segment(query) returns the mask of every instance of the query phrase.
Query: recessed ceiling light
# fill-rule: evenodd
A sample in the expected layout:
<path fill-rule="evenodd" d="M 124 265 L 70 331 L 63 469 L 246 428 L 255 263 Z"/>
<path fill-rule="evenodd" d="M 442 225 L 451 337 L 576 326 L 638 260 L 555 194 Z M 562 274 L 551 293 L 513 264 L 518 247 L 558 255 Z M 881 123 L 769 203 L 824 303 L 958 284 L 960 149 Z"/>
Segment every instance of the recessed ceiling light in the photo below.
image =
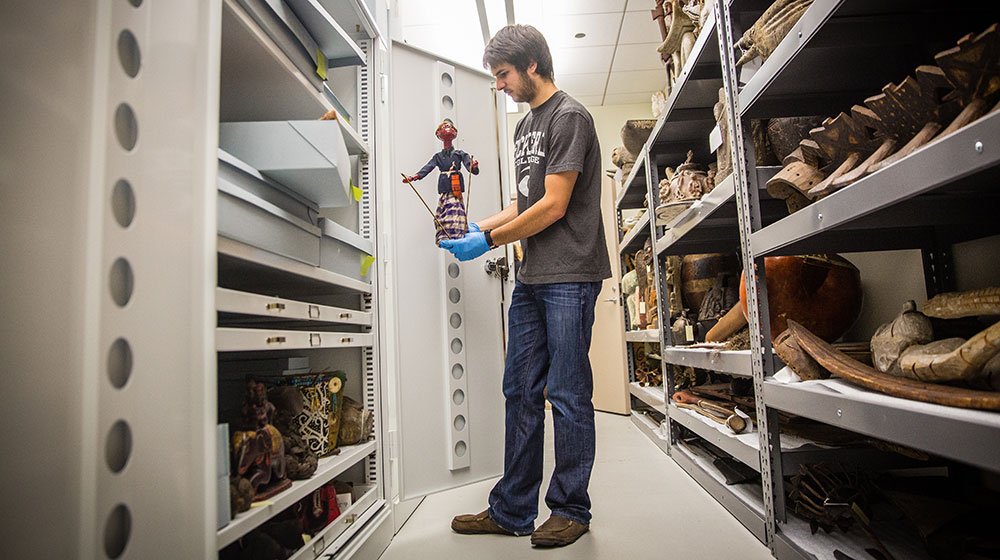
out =
<path fill-rule="evenodd" d="M 574 37 L 580 39 L 580 38 L 584 38 L 586 35 L 586 34 L 581 32 L 575 34 Z"/>

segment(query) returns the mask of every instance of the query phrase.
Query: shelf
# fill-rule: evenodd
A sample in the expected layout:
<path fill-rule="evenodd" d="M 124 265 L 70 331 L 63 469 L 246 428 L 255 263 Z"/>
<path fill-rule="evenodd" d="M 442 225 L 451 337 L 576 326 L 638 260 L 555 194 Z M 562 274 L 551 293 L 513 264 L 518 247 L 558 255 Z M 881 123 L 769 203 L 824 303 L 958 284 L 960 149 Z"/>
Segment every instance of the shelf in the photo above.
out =
<path fill-rule="evenodd" d="M 345 541 L 364 524 L 360 519 L 370 509 L 375 510 L 379 508 L 371 508 L 377 501 L 378 485 L 366 485 L 361 488 L 366 490 L 355 502 L 328 525 L 315 534 L 312 539 L 291 556 L 287 560 L 313 560 L 325 553 L 343 536 Z M 360 485 L 355 485 L 356 490 Z"/>
<path fill-rule="evenodd" d="M 849 558 L 860 559 L 874 557 L 866 551 L 875 547 L 873 541 L 864 534 L 856 524 L 850 528 L 850 532 L 845 533 L 837 529 L 828 534 L 822 530 L 812 532 L 809 522 L 789 512 L 784 524 L 779 525 L 781 533 L 776 543 L 776 557 L 780 560 L 839 560 L 840 556 L 835 556 L 833 551 L 839 550 Z M 916 529 L 910 529 L 906 521 L 892 523 L 901 516 L 898 511 L 884 504 L 876 504 L 877 509 L 872 516 L 872 529 L 879 539 L 895 558 L 911 560 L 931 560 L 922 539 Z M 786 508 L 794 507 L 788 504 Z"/>
<path fill-rule="evenodd" d="M 734 251 L 739 245 L 739 232 L 736 224 L 734 178 L 731 174 L 707 195 L 695 203 L 665 226 L 665 234 L 656 241 L 656 251 L 658 255 L 688 254 L 719 251 Z M 716 212 L 726 206 L 728 211 L 715 216 Z"/>
<path fill-rule="evenodd" d="M 767 406 L 863 434 L 919 449 L 989 470 L 1000 472 L 1000 413 L 951 407 L 897 398 L 860 388 L 838 379 L 830 379 L 786 384 L 770 380 L 764 383 L 764 396 Z"/>
<path fill-rule="evenodd" d="M 274 293 L 285 297 L 325 295 L 350 293 L 367 294 L 372 293 L 372 285 L 349 277 L 274 254 L 228 238 L 218 237 L 217 244 L 219 259 L 218 279 L 220 285 L 230 288 L 259 293 Z"/>
<path fill-rule="evenodd" d="M 948 6 L 932 0 L 867 0 L 863 2 L 840 0 L 815 0 L 770 56 L 746 82 L 738 97 L 743 118 L 761 118 L 815 114 L 833 116 L 877 93 L 889 82 L 899 83 L 920 64 L 933 64 L 933 54 L 954 46 L 959 37 L 971 32 L 980 32 L 996 18 L 995 2 L 972 2 L 964 5 L 961 11 L 950 10 Z M 750 26 L 759 13 L 738 14 L 741 25 Z M 754 1 L 754 7 L 761 11 L 767 6 Z"/>
<path fill-rule="evenodd" d="M 692 410 L 679 408 L 672 403 L 667 409 L 669 417 L 731 456 L 759 472 L 760 464 L 758 446 L 749 445 L 745 440 L 749 438 L 757 438 L 760 436 L 755 432 L 745 434 L 742 438 L 730 433 L 725 433 L 716 427 L 720 425 Z"/>
<path fill-rule="evenodd" d="M 694 479 L 756 537 L 763 543 L 765 539 L 764 512 L 762 497 L 763 493 L 759 483 L 746 483 L 727 485 L 724 478 L 713 465 L 711 459 L 691 451 L 682 445 L 674 445 L 671 451 L 671 456 L 676 463 Z"/>
<path fill-rule="evenodd" d="M 785 254 L 802 254 L 833 251 L 844 252 L 926 247 L 932 229 L 952 242 L 988 235 L 1000 231 L 1000 224 L 995 211 L 1000 201 L 996 186 L 1000 180 L 1000 118 L 1000 111 L 995 111 L 948 136 L 923 147 L 902 160 L 752 234 L 750 240 L 754 255 Z"/>
<path fill-rule="evenodd" d="M 362 325 L 369 326 L 372 322 L 372 313 L 299 301 L 216 287 L 216 311 L 249 316 L 259 320 L 286 321 L 300 321 L 308 323 L 329 323 Z"/>
<path fill-rule="evenodd" d="M 629 231 L 622 240 L 620 244 L 620 254 L 633 254 L 643 248 L 646 240 L 650 238 L 650 212 L 646 211 Z"/>
<path fill-rule="evenodd" d="M 678 347 L 663 347 L 661 354 L 664 361 L 671 364 L 710 370 L 737 376 L 752 377 L 750 350 L 728 351 L 722 351 L 714 349 Z"/>
<path fill-rule="evenodd" d="M 342 27 L 317 0 L 282 0 L 288 4 L 316 42 L 319 49 L 325 55 L 327 67 L 354 66 L 362 66 L 366 63 L 364 53 Z"/>
<path fill-rule="evenodd" d="M 716 23 L 716 15 L 714 10 L 703 27 L 666 103 L 666 109 L 657 122 L 646 144 L 652 159 L 659 165 L 677 166 L 685 161 L 689 149 L 695 152 L 695 161 L 706 164 L 713 160 L 709 144 L 709 134 L 716 125 L 713 109 L 719 98 L 719 89 L 723 87 L 722 73 Z"/>
<path fill-rule="evenodd" d="M 641 342 L 660 343 L 660 333 L 658 329 L 646 329 L 648 330 L 634 331 L 626 331 L 625 336 L 626 342 Z"/>
<path fill-rule="evenodd" d="M 371 441 L 363 444 L 342 447 L 339 455 L 320 459 L 316 472 L 310 479 L 293 482 L 289 488 L 266 501 L 256 503 L 261 505 L 253 506 L 248 511 L 238 514 L 228 525 L 217 532 L 217 548 L 220 550 L 240 538 L 333 479 L 372 453 L 376 451 L 376 441 Z"/>
<path fill-rule="evenodd" d="M 316 0 L 320 4 L 344 30 L 347 34 L 356 41 L 367 39 L 375 39 L 382 41 L 375 19 L 363 0 Z"/>
<path fill-rule="evenodd" d="M 653 387 L 646 387 L 642 386 L 637 382 L 631 382 L 629 385 L 631 394 L 659 412 L 666 415 L 666 408 L 664 402 L 664 390 L 663 386 Z"/>
<path fill-rule="evenodd" d="M 658 255 L 682 255 L 702 253 L 735 252 L 739 249 L 740 241 L 735 192 L 735 176 L 731 173 L 707 195 L 687 209 L 668 224 L 663 236 L 657 240 L 656 249 Z M 781 169 L 777 167 L 761 167 L 757 170 L 757 183 L 760 188 L 759 197 L 762 221 L 767 225 L 787 215 L 786 206 L 783 201 L 772 199 L 764 189 L 766 182 Z"/>
<path fill-rule="evenodd" d="M 668 453 L 669 443 L 667 439 L 661 437 L 657 432 L 659 426 L 645 415 L 637 411 L 633 410 L 631 413 L 632 421 L 639 429 L 643 433 L 664 453 Z"/>
<path fill-rule="evenodd" d="M 636 161 L 631 172 L 622 184 L 622 190 L 616 203 L 616 208 L 620 210 L 627 209 L 635 209 L 642 208 L 647 196 L 646 188 L 645 153 L 636 154 Z"/>
<path fill-rule="evenodd" d="M 369 507 L 355 519 L 351 525 L 351 530 L 346 530 L 334 539 L 320 554 L 325 559 L 331 558 L 332 556 L 340 551 L 362 530 L 369 527 L 368 523 L 383 513 L 387 516 L 389 515 L 389 508 L 382 507 L 386 504 L 383 499 L 376 499 L 373 507 Z M 314 557 L 319 558 L 319 555 Z M 307 556 L 304 558 L 311 558 Z"/>
<path fill-rule="evenodd" d="M 291 350 L 349 348 L 360 348 L 373 346 L 374 338 L 371 333 L 286 330 L 279 330 L 256 328 L 217 327 L 215 333 L 215 345 L 218 352 Z"/>
<path fill-rule="evenodd" d="M 333 107 L 321 92 L 322 82 L 319 77 L 305 74 L 259 26 L 247 12 L 233 0 L 223 1 L 220 79 L 220 122 L 249 121 L 304 120 L 317 119 Z"/>

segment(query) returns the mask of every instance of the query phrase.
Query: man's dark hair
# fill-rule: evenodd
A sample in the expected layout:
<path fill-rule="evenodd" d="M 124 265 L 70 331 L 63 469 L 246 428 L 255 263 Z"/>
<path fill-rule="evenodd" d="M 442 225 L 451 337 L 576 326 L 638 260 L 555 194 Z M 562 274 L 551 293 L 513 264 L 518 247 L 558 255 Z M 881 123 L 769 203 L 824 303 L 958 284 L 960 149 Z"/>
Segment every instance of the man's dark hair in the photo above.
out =
<path fill-rule="evenodd" d="M 529 25 L 508 25 L 497 32 L 487 45 L 483 57 L 483 64 L 485 68 L 505 63 L 509 63 L 522 73 L 526 72 L 529 65 L 533 62 L 537 63 L 536 72 L 542 78 L 552 81 L 553 75 L 552 58 L 545 38 L 537 29 Z"/>

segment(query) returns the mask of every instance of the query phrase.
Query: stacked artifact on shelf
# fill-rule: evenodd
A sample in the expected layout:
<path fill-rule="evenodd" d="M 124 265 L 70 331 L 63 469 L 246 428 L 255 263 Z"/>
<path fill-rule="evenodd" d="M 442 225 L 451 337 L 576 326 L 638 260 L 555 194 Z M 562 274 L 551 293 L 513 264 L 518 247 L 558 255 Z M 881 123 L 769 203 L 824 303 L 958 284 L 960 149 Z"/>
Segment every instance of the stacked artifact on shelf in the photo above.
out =
<path fill-rule="evenodd" d="M 655 9 L 651 11 L 652 18 L 657 22 L 663 42 L 657 49 L 665 66 L 667 74 L 667 89 L 665 93 L 669 96 L 677 81 L 683 68 L 693 49 L 697 39 L 714 6 L 714 1 L 698 0 L 657 0 Z"/>
<path fill-rule="evenodd" d="M 899 161 L 932 141 L 946 137 L 1000 106 L 1000 34 L 996 23 L 980 34 L 970 34 L 960 39 L 955 47 L 937 54 L 935 58 L 936 65 L 923 65 L 899 84 L 888 83 L 880 94 L 864 99 L 864 105 L 854 105 L 851 111 L 823 121 L 822 126 L 815 128 L 783 162 L 785 168 L 766 183 L 768 191 L 773 197 L 785 199 L 791 213 Z"/>
<path fill-rule="evenodd" d="M 656 209 L 657 225 L 664 225 L 668 224 L 703 196 L 711 192 L 715 185 L 713 181 L 705 171 L 700 169 L 700 165 L 692 161 L 694 156 L 693 151 L 689 151 L 685 162 L 677 167 L 676 171 L 667 167 L 666 172 L 667 177 L 661 180 L 658 186 L 660 202 Z"/>
<path fill-rule="evenodd" d="M 250 502 L 265 499 L 281 492 L 291 486 L 291 481 L 287 478 L 283 436 L 272 424 L 276 407 L 268 401 L 265 386 L 250 380 L 247 385 L 246 398 L 242 413 L 242 426 L 231 435 L 231 443 L 233 476 L 231 483 L 232 494 L 231 510 L 233 514 L 249 509 Z"/>
<path fill-rule="evenodd" d="M 772 5 L 768 7 L 753 25 L 746 30 L 735 46 L 742 50 L 742 56 L 735 64 L 737 68 L 759 57 L 764 61 L 769 57 L 802 16 L 814 0 L 776 0 Z"/>

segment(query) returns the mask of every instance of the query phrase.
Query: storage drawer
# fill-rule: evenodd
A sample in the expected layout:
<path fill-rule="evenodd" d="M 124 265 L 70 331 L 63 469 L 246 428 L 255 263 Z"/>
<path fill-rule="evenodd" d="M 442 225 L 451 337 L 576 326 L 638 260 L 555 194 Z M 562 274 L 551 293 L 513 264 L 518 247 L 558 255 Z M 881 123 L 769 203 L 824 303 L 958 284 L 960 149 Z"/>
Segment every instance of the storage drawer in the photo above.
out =
<path fill-rule="evenodd" d="M 313 560 L 335 552 L 358 530 L 359 520 L 377 501 L 377 486 L 373 484 L 355 484 L 352 493 L 352 505 L 341 512 L 339 516 L 328 525 L 319 531 L 307 545 L 297 553 L 291 556 L 289 560 Z M 353 530 L 348 534 L 349 529 Z"/>
<path fill-rule="evenodd" d="M 371 325 L 371 313 L 336 307 L 315 304 L 239 291 L 218 287 L 216 291 L 216 310 L 222 312 L 236 313 L 256 316 L 294 320 L 328 322 L 362 325 Z"/>
<path fill-rule="evenodd" d="M 351 188 L 351 162 L 340 125 L 334 120 L 316 121 L 280 121 L 220 123 L 218 146 L 278 182 L 321 207 L 347 206 L 353 203 Z"/>
<path fill-rule="evenodd" d="M 316 267 L 319 263 L 319 245 L 320 229 L 255 196 L 219 177 L 218 182 L 218 234 Z"/>
<path fill-rule="evenodd" d="M 216 351 L 233 351 L 307 349 L 351 348 L 373 346 L 373 335 L 369 333 L 346 333 L 315 331 L 303 331 L 216 327 Z"/>
<path fill-rule="evenodd" d="M 374 250 L 373 243 L 350 230 L 330 220 L 321 217 L 319 226 L 321 230 L 320 257 L 320 267 L 361 281 L 370 282 L 373 275 L 371 267 L 363 266 L 365 257 L 372 256 Z"/>

